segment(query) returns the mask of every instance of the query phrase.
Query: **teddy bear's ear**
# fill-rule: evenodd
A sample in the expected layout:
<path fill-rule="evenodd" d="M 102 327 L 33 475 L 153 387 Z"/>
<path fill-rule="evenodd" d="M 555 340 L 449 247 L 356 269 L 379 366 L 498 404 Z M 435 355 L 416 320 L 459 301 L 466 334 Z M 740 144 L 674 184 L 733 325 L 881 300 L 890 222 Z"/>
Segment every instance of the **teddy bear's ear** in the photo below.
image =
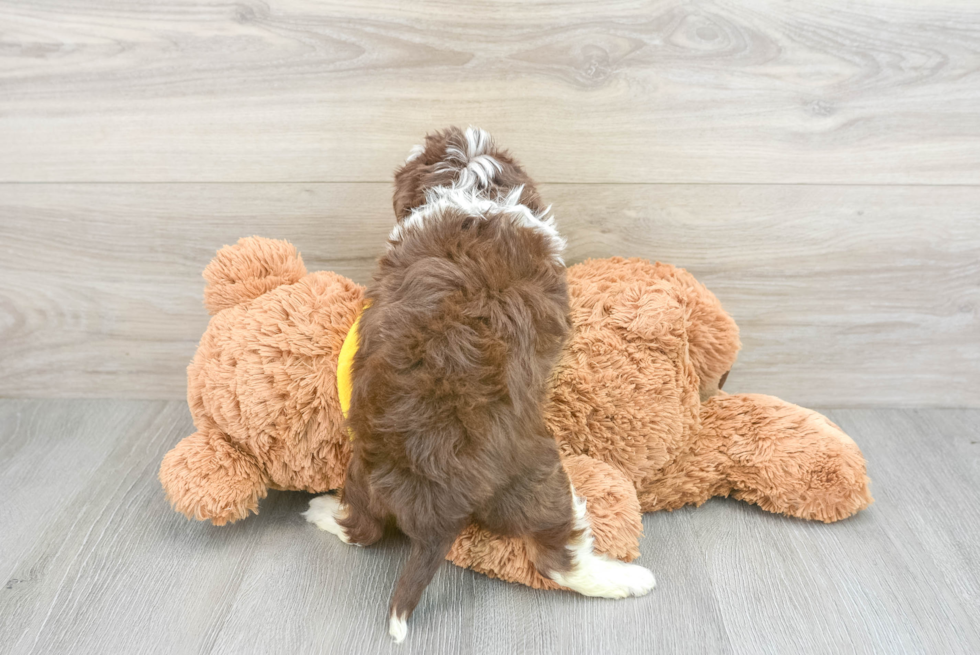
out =
<path fill-rule="evenodd" d="M 208 284 L 204 291 L 204 304 L 211 314 L 249 301 L 279 286 L 294 283 L 307 274 L 301 257 L 293 245 L 285 241 L 255 237 L 247 237 L 239 240 L 236 245 L 223 247 L 205 269 L 203 275 Z"/>
<path fill-rule="evenodd" d="M 690 358 L 699 378 L 702 401 L 714 395 L 720 390 L 733 366 L 741 346 L 738 327 L 734 320 L 723 308 L 717 297 L 686 270 L 658 262 L 653 265 L 653 276 L 663 280 L 672 286 L 684 310 Z"/>

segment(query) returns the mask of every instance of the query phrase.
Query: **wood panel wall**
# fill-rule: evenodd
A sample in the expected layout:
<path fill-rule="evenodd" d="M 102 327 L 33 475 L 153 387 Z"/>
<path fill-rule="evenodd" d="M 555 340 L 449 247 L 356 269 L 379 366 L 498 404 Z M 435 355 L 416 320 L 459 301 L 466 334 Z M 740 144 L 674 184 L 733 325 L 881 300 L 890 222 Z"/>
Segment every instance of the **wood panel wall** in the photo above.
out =
<path fill-rule="evenodd" d="M 201 271 L 217 247 L 250 233 L 289 239 L 299 245 L 310 268 L 333 269 L 365 282 L 391 225 L 389 174 L 425 131 L 454 123 L 485 126 L 518 155 L 541 184 L 570 243 L 570 261 L 613 255 L 643 256 L 687 267 L 716 292 L 742 327 L 744 350 L 729 383 L 732 390 L 768 392 L 814 406 L 980 406 L 980 6 L 971 1 L 673 2 L 389 2 L 68 0 L 0 1 L 0 396 L 181 398 L 185 367 L 208 320 L 201 304 Z"/>

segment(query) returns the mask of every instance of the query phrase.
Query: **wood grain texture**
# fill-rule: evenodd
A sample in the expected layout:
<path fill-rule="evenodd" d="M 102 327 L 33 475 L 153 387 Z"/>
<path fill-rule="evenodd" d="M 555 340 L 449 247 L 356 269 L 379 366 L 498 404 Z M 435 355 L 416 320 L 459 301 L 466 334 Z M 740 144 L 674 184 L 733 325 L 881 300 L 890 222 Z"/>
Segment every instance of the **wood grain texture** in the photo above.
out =
<path fill-rule="evenodd" d="M 658 575 L 658 587 L 647 597 L 622 601 L 589 599 L 568 593 L 542 592 L 504 583 L 445 564 L 422 599 L 405 644 L 397 648 L 387 641 L 385 614 L 391 589 L 407 554 L 407 542 L 395 533 L 369 549 L 350 548 L 301 520 L 308 494 L 274 492 L 262 503 L 260 515 L 223 529 L 188 521 L 169 510 L 155 473 L 164 452 L 193 429 L 185 405 L 181 402 L 0 400 L 0 497 L 4 498 L 0 549 L 0 643 L 5 654 L 90 653 L 457 653 L 478 655 L 697 652 L 745 654 L 840 653 L 976 653 L 980 648 L 980 516 L 975 480 L 980 461 L 980 410 L 841 410 L 828 413 L 863 447 L 877 502 L 854 518 L 830 526 L 788 519 L 736 501 L 714 500 L 699 508 L 646 515 L 640 561 Z"/>
<path fill-rule="evenodd" d="M 716 293 L 741 327 L 744 347 L 726 389 L 771 393 L 802 404 L 820 406 L 980 406 L 980 187 L 907 187 L 776 185 L 543 185 L 569 243 L 569 261 L 616 255 L 657 259 L 687 268 Z M 299 247 L 310 270 L 334 270 L 366 283 L 392 223 L 389 184 L 164 184 L 0 185 L 0 373 L 0 395 L 19 397 L 107 397 L 184 398 L 186 366 L 208 321 L 201 303 L 203 269 L 218 247 L 250 234 L 289 239 Z"/>
<path fill-rule="evenodd" d="M 383 181 L 425 131 L 451 123 L 478 123 L 517 148 L 538 180 L 554 182 L 896 183 L 975 184 L 980 180 L 980 7 L 970 0 L 875 2 L 816 1 L 804 4 L 751 0 L 733 2 L 614 0 L 610 2 L 446 2 L 279 0 L 275 2 L 40 0 L 0 3 L 0 181 Z"/>

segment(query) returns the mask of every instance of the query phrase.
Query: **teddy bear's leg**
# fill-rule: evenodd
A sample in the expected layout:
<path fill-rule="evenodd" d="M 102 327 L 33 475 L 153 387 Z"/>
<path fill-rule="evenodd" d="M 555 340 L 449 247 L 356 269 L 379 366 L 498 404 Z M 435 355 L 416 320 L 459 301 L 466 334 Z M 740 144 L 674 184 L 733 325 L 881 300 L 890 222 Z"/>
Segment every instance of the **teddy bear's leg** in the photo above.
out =
<path fill-rule="evenodd" d="M 226 435 L 217 429 L 200 430 L 185 438 L 164 457 L 159 474 L 160 480 L 174 509 L 188 517 L 200 520 L 211 520 L 213 524 L 219 525 L 245 518 L 249 512 L 258 513 L 258 501 L 267 495 L 267 479 L 254 459 L 231 444 Z"/>
<path fill-rule="evenodd" d="M 711 397 L 701 408 L 701 436 L 720 444 L 727 456 L 726 473 L 732 496 L 758 505 L 768 511 L 824 522 L 837 521 L 852 515 L 872 502 L 864 458 L 856 443 L 837 426 L 818 413 L 769 396 L 753 394 L 727 395 Z"/>

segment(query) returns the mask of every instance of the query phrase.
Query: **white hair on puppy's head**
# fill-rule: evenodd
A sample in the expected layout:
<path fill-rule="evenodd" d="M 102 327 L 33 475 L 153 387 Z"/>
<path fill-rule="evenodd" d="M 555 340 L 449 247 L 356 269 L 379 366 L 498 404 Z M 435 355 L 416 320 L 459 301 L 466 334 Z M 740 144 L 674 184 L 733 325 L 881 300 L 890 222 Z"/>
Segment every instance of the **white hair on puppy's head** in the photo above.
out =
<path fill-rule="evenodd" d="M 446 159 L 438 165 L 440 170 L 452 170 L 457 171 L 453 187 L 461 190 L 480 189 L 488 188 L 494 181 L 498 173 L 502 171 L 503 167 L 499 161 L 487 153 L 493 149 L 494 143 L 490 134 L 484 130 L 470 126 L 464 131 L 465 151 L 460 147 L 455 145 L 448 145 L 445 151 Z"/>
<path fill-rule="evenodd" d="M 436 220 L 447 210 L 455 210 L 481 219 L 496 214 L 508 215 L 518 226 L 537 231 L 546 238 L 552 258 L 558 263 L 563 264 L 562 254 L 566 246 L 566 241 L 558 232 L 555 219 L 551 212 L 551 205 L 537 214 L 520 202 L 523 189 L 523 185 L 515 187 L 506 194 L 492 199 L 481 195 L 473 188 L 461 188 L 454 185 L 450 187 L 440 186 L 427 189 L 425 193 L 426 202 L 412 211 L 410 215 L 398 223 L 389 235 L 389 248 L 400 242 L 408 231 L 421 228 L 427 221 Z"/>
<path fill-rule="evenodd" d="M 425 202 L 415 208 L 395 226 L 389 236 L 389 248 L 400 242 L 408 231 L 417 229 L 451 209 L 479 218 L 497 214 L 508 215 L 517 226 L 537 231 L 546 238 L 552 258 L 559 263 L 563 263 L 561 255 L 566 245 L 565 239 L 560 236 L 550 206 L 540 211 L 535 211 L 520 202 L 525 188 L 523 183 L 505 189 L 500 187 L 504 164 L 493 154 L 495 146 L 492 136 L 485 130 L 471 126 L 447 143 L 442 154 L 443 159 L 434 166 L 435 171 L 446 179 L 439 185 L 426 188 L 423 193 Z M 424 155 L 427 146 L 420 144 L 411 149 L 407 162 L 413 161 Z"/>

